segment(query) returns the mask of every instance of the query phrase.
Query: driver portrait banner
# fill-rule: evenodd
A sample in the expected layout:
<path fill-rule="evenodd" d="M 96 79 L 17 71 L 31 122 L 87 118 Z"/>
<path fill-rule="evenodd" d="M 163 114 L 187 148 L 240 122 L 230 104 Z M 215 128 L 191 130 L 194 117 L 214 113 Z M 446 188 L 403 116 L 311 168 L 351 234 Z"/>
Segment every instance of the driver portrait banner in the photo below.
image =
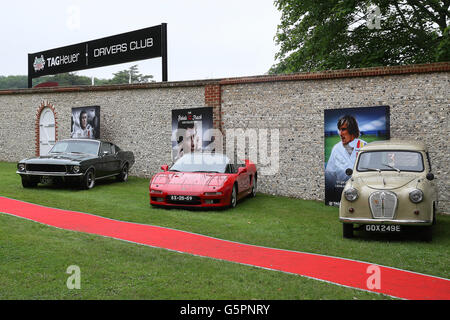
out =
<path fill-rule="evenodd" d="M 214 138 L 211 134 L 211 130 L 213 129 L 213 107 L 201 107 L 203 108 L 184 109 L 172 110 L 172 136 L 171 140 L 172 150 L 172 159 L 174 163 L 177 160 L 185 154 L 193 152 L 214 151 Z"/>
<path fill-rule="evenodd" d="M 80 107 L 72 108 L 71 125 L 71 138 L 92 139 L 100 139 L 100 106 L 88 106 L 84 107 Z"/>
<path fill-rule="evenodd" d="M 390 111 L 389 106 L 375 106 L 369 107 L 334 109 L 324 110 L 324 157 L 325 161 L 324 165 L 325 175 L 325 205 L 338 206 L 340 202 L 342 192 L 347 181 L 350 177 L 346 173 L 346 169 L 353 169 L 355 162 L 360 151 L 364 146 L 373 141 L 390 139 Z"/>

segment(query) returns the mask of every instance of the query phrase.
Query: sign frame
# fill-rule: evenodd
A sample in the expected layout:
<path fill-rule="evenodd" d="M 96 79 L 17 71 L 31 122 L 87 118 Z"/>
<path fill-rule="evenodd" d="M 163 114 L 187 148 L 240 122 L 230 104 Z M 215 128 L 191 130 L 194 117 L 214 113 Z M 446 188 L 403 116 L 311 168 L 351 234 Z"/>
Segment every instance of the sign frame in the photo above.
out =
<path fill-rule="evenodd" d="M 120 34 L 71 45 L 28 54 L 28 88 L 32 88 L 32 79 L 47 75 L 51 75 L 74 71 L 90 69 L 129 62 L 159 57 L 162 57 L 162 81 L 166 82 L 168 77 L 167 48 L 167 24 L 163 23 L 159 25 Z"/>

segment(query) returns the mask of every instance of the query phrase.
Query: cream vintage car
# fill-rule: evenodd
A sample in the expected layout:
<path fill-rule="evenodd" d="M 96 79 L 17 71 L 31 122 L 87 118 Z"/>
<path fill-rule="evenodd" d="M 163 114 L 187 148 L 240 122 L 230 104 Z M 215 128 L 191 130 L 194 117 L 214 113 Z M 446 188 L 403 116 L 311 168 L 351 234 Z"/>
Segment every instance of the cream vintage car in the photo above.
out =
<path fill-rule="evenodd" d="M 351 177 L 347 182 L 342 193 L 339 211 L 339 218 L 343 225 L 343 237 L 352 238 L 354 230 L 362 229 L 369 232 L 400 232 L 409 226 L 416 226 L 422 239 L 432 241 L 432 226 L 436 220 L 436 211 L 438 198 L 429 156 L 425 144 L 414 141 L 402 141 L 389 140 L 370 143 L 361 149 L 358 155 L 353 169 L 347 169 L 346 173 Z"/>

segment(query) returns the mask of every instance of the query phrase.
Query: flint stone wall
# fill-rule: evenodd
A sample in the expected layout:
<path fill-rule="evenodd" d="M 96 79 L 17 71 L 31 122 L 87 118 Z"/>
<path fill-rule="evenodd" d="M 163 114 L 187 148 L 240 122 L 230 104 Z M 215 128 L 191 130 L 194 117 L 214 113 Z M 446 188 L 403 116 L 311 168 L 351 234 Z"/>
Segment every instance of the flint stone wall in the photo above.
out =
<path fill-rule="evenodd" d="M 70 138 L 71 124 L 71 108 L 76 107 L 100 105 L 100 125 L 101 139 L 115 143 L 124 150 L 129 150 L 134 152 L 136 162 L 130 171 L 131 175 L 149 177 L 160 169 L 160 165 L 171 162 L 171 110 L 204 106 L 204 85 L 193 82 L 188 87 L 183 84 L 159 85 L 149 86 L 144 89 L 137 87 L 129 89 L 125 87 L 109 88 L 103 91 L 85 89 L 79 90 L 40 90 L 34 89 L 32 93 L 20 92 L 8 95 L 0 95 L 0 112 L 2 116 L 0 120 L 0 161 L 15 162 L 27 157 L 35 156 L 35 132 L 36 110 L 43 101 L 54 106 L 57 116 L 57 124 L 58 140 Z"/>
<path fill-rule="evenodd" d="M 365 107 L 386 105 L 390 106 L 390 118 L 391 138 L 425 141 L 429 149 L 433 170 L 439 190 L 439 210 L 448 213 L 450 196 L 449 153 L 449 92 L 450 84 L 449 73 L 431 73 L 425 74 L 391 75 L 387 76 L 298 81 L 264 82 L 249 83 L 236 80 L 234 84 L 222 84 L 222 118 L 224 130 L 238 128 L 258 128 L 277 129 L 279 133 L 279 170 L 277 174 L 265 176 L 259 180 L 259 190 L 273 194 L 316 200 L 324 200 L 324 110 L 357 107 Z M 271 150 L 269 134 L 267 150 Z"/>
<path fill-rule="evenodd" d="M 133 151 L 137 162 L 130 172 L 134 176 L 149 177 L 159 171 L 162 164 L 171 162 L 171 110 L 176 109 L 209 106 L 214 107 L 214 126 L 226 134 L 232 129 L 267 129 L 269 142 L 271 130 L 279 130 L 279 147 L 278 154 L 268 143 L 268 152 L 279 159 L 278 170 L 274 175 L 259 175 L 259 192 L 323 201 L 324 197 L 324 109 L 390 105 L 391 138 L 416 139 L 424 142 L 428 145 L 439 191 L 439 210 L 448 214 L 450 197 L 448 160 L 450 156 L 449 147 L 449 113 L 450 63 L 384 68 L 376 68 L 282 76 L 265 76 L 240 78 L 100 87 L 49 88 L 0 91 L 0 161 L 16 162 L 23 158 L 34 156 L 36 139 L 35 130 L 36 112 L 43 103 L 51 104 L 55 110 L 57 118 L 57 138 L 62 139 L 70 137 L 70 120 L 72 107 L 97 105 L 101 106 L 101 138 L 116 143 L 123 149 Z"/>

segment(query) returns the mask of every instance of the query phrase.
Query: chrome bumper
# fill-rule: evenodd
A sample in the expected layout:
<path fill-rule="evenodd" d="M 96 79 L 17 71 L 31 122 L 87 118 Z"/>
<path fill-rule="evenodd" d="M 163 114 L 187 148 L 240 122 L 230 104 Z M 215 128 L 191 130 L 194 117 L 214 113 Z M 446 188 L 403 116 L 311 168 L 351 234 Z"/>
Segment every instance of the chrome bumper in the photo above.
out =
<path fill-rule="evenodd" d="M 339 220 L 344 223 L 366 224 L 380 224 L 401 225 L 409 225 L 424 226 L 431 225 L 433 221 L 423 220 L 404 220 L 372 219 L 366 219 L 348 218 L 344 218 L 340 217 Z"/>
<path fill-rule="evenodd" d="M 80 177 L 84 175 L 84 173 L 76 173 L 78 174 L 63 172 L 48 172 L 28 171 L 23 171 L 25 172 L 20 171 L 16 171 L 16 173 L 20 175 L 33 176 L 47 176 L 66 177 Z"/>

